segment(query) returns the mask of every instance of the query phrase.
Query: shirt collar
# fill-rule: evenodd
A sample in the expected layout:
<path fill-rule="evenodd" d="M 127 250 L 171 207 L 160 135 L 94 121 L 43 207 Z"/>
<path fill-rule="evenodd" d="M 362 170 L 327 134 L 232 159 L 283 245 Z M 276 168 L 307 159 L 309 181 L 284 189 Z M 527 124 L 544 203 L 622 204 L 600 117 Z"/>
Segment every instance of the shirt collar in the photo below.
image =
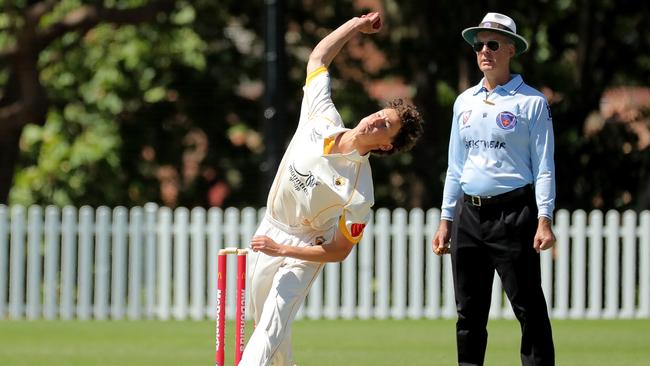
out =
<path fill-rule="evenodd" d="M 368 160 L 370 153 L 368 153 L 364 155 L 360 155 L 357 150 L 354 150 L 346 154 L 340 154 L 349 160 L 360 163 Z"/>
<path fill-rule="evenodd" d="M 514 95 L 520 86 L 523 82 L 521 75 L 517 74 L 511 74 L 511 79 L 504 85 L 500 85 L 495 88 L 495 90 L 502 89 L 509 94 Z M 478 84 L 473 87 L 472 95 L 476 95 L 479 93 L 487 90 L 483 85 L 485 80 L 484 76 Z"/>
<path fill-rule="evenodd" d="M 350 152 L 342 154 L 334 154 L 330 155 L 328 154 L 324 156 L 340 156 L 344 157 L 349 160 L 360 163 L 369 160 L 370 152 L 364 155 L 360 155 L 356 149 Z M 338 127 L 329 131 L 324 137 L 326 138 L 330 138 L 342 132 L 350 130 L 349 128 L 342 127 Z"/>

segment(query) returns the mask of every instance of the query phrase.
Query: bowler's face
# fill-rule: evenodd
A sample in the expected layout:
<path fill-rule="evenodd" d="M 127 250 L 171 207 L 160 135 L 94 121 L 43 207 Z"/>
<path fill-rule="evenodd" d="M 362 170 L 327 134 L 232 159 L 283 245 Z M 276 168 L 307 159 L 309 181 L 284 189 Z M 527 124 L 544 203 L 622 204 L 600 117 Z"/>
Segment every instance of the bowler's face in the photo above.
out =
<path fill-rule="evenodd" d="M 515 53 L 515 48 L 507 36 L 494 32 L 487 31 L 483 32 L 480 32 L 476 35 L 475 42 L 479 42 L 484 44 L 481 50 L 476 52 L 477 57 L 477 61 L 479 68 L 483 73 L 501 70 L 505 68 L 509 69 L 509 60 Z M 499 46 L 497 50 L 491 50 L 487 44 L 491 41 L 496 41 Z"/>
<path fill-rule="evenodd" d="M 391 144 L 393 139 L 398 133 L 401 126 L 401 121 L 397 113 L 394 109 L 387 108 L 372 114 L 364 118 L 360 121 L 361 127 L 360 131 L 365 135 L 369 142 L 380 144 Z"/>

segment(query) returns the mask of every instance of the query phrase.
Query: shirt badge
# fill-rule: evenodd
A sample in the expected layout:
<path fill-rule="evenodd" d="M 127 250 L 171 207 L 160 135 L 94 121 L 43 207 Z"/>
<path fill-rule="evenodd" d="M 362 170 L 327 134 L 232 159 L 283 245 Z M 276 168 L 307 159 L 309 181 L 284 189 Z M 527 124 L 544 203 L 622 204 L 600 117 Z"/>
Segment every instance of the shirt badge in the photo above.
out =
<path fill-rule="evenodd" d="M 511 130 L 515 128 L 517 121 L 516 117 L 513 113 L 505 111 L 500 113 L 499 113 L 496 118 L 496 122 L 498 126 L 502 129 L 507 130 Z"/>
<path fill-rule="evenodd" d="M 467 124 L 471 115 L 472 111 L 470 109 L 469 111 L 465 111 L 461 113 L 460 119 L 463 126 Z"/>
<path fill-rule="evenodd" d="M 470 118 L 472 112 L 470 109 L 469 111 L 465 111 L 460 113 L 459 118 L 460 126 L 460 130 L 471 127 Z"/>
<path fill-rule="evenodd" d="M 351 233 L 352 237 L 356 237 L 362 234 L 365 227 L 365 224 L 361 223 L 354 223 L 352 224 L 351 225 Z"/>

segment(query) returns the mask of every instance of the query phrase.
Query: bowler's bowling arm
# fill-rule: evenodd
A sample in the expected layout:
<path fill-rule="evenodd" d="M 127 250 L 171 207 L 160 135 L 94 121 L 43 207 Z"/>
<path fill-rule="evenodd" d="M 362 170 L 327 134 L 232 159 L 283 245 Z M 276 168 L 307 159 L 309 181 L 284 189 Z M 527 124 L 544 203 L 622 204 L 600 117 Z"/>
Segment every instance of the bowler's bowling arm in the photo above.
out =
<path fill-rule="evenodd" d="M 379 20 L 379 13 L 372 13 L 363 17 L 355 17 L 349 20 L 340 26 L 321 40 L 311 52 L 307 66 L 307 75 L 311 74 L 315 70 L 322 66 L 328 67 L 334 58 L 340 51 L 345 44 L 355 35 L 359 32 L 368 33 L 373 33 L 380 29 L 371 27 L 373 23 Z"/>

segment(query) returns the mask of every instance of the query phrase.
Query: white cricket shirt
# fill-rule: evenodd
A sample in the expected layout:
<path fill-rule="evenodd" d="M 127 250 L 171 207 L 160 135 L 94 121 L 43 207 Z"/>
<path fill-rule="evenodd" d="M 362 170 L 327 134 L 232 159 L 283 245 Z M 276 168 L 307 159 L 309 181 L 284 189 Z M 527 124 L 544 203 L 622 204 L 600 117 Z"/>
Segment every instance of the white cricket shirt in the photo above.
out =
<path fill-rule="evenodd" d="M 347 239 L 355 243 L 360 240 L 374 202 L 374 195 L 371 171 L 367 155 L 361 156 L 356 150 L 345 154 L 329 154 L 336 135 L 350 129 L 345 128 L 342 120 L 331 99 L 330 78 L 327 68 L 321 67 L 307 76 L 298 127 L 284 155 L 268 196 L 267 207 L 267 215 L 290 231 L 301 232 L 313 230 L 318 231 L 326 231 L 338 226 Z"/>

